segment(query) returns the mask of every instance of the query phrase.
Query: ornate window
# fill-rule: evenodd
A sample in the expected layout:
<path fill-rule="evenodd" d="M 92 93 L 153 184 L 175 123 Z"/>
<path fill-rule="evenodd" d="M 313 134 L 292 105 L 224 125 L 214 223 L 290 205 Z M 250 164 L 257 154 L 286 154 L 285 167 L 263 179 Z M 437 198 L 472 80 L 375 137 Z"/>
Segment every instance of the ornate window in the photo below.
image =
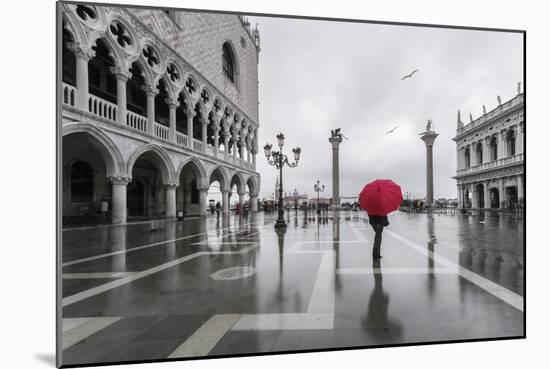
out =
<path fill-rule="evenodd" d="M 482 164 L 483 162 L 483 150 L 481 142 L 476 145 L 476 150 L 477 164 Z"/>
<path fill-rule="evenodd" d="M 91 166 L 87 163 L 83 161 L 77 161 L 73 163 L 70 169 L 70 178 L 71 200 L 73 202 L 89 202 L 93 200 L 93 170 Z"/>
<path fill-rule="evenodd" d="M 235 83 L 235 72 L 234 67 L 235 61 L 235 57 L 228 43 L 227 42 L 223 44 L 222 67 L 222 69 L 224 74 L 231 82 Z"/>
<path fill-rule="evenodd" d="M 508 156 L 512 156 L 515 155 L 516 137 L 514 130 L 509 130 L 506 136 L 507 150 Z"/>

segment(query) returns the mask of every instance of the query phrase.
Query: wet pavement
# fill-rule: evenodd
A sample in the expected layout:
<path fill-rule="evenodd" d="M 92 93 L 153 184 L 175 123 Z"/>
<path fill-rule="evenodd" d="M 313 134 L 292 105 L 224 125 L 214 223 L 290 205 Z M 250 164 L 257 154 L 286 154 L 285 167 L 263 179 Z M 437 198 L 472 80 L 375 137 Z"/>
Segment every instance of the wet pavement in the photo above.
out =
<path fill-rule="evenodd" d="M 479 217 L 459 215 L 392 214 L 383 235 L 380 263 L 372 260 L 373 230 L 366 225 L 362 212 L 344 212 L 320 220 L 291 212 L 286 232 L 275 232 L 272 214 L 251 214 L 247 217 L 208 218 L 65 230 L 63 234 L 63 365 L 80 364 L 319 349 L 337 347 L 378 346 L 410 343 L 505 337 L 524 336 L 523 303 L 523 222 L 501 217 Z"/>

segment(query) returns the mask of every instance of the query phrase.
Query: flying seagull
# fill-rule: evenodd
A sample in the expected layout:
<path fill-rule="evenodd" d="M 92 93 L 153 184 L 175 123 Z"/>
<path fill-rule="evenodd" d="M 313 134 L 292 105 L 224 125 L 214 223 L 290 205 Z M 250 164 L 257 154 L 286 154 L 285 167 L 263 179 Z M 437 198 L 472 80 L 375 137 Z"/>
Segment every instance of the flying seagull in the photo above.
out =
<path fill-rule="evenodd" d="M 409 74 L 404 76 L 401 80 L 403 80 L 407 78 L 412 78 L 412 77 L 415 73 L 419 71 L 419 69 L 415 69 L 414 71 Z"/>
<path fill-rule="evenodd" d="M 397 130 L 398 126 L 395 126 L 395 127 L 388 131 L 387 131 L 385 135 L 387 135 L 394 132 L 396 128 Z"/>

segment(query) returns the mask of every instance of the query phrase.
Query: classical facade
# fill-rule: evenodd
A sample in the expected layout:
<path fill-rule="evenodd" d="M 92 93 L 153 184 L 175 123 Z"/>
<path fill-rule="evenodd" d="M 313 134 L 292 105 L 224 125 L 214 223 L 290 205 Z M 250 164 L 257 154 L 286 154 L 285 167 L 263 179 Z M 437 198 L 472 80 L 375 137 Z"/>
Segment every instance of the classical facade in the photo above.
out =
<path fill-rule="evenodd" d="M 188 215 L 206 215 L 208 190 L 212 187 L 219 188 L 222 194 L 224 212 L 228 212 L 231 193 L 237 193 L 242 204 L 248 196 L 255 212 L 261 177 L 256 171 L 256 155 L 258 151 L 258 73 L 259 35 L 242 16 L 231 15 L 69 4 L 62 4 L 63 51 L 62 62 L 61 106 L 63 218 L 74 218 L 99 211 L 102 201 L 109 203 L 109 215 L 114 223 L 125 223 L 128 218 L 173 218 L 180 209 Z"/>
<path fill-rule="evenodd" d="M 525 128 L 524 113 L 524 96 L 518 83 L 518 94 L 504 104 L 498 96 L 498 107 L 488 112 L 483 105 L 483 115 L 474 120 L 470 114 L 470 121 L 467 125 L 461 121 L 460 112 L 458 114 L 456 135 L 453 139 L 457 146 L 457 169 L 455 178 L 457 182 L 458 200 L 458 208 L 506 208 L 522 206 L 524 201 L 524 132 Z"/>

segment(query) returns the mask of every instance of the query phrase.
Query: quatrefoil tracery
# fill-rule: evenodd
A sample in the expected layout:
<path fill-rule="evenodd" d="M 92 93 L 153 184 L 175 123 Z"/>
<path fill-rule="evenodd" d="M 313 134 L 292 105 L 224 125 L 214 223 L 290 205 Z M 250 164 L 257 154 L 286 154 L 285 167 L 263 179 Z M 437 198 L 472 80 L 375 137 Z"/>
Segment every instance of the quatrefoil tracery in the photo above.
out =
<path fill-rule="evenodd" d="M 147 61 L 148 64 L 152 67 L 159 64 L 159 59 L 155 50 L 149 45 L 144 48 L 142 52 Z"/>
<path fill-rule="evenodd" d="M 132 40 L 128 34 L 128 33 L 121 23 L 117 22 L 110 24 L 110 29 L 111 33 L 115 36 L 117 41 L 119 45 L 123 47 L 130 46 L 132 45 Z"/>
<path fill-rule="evenodd" d="M 79 17 L 85 21 L 89 20 L 88 19 L 88 18 L 92 19 L 96 19 L 97 16 L 93 8 L 83 5 L 78 5 L 76 8 L 76 12 Z"/>

